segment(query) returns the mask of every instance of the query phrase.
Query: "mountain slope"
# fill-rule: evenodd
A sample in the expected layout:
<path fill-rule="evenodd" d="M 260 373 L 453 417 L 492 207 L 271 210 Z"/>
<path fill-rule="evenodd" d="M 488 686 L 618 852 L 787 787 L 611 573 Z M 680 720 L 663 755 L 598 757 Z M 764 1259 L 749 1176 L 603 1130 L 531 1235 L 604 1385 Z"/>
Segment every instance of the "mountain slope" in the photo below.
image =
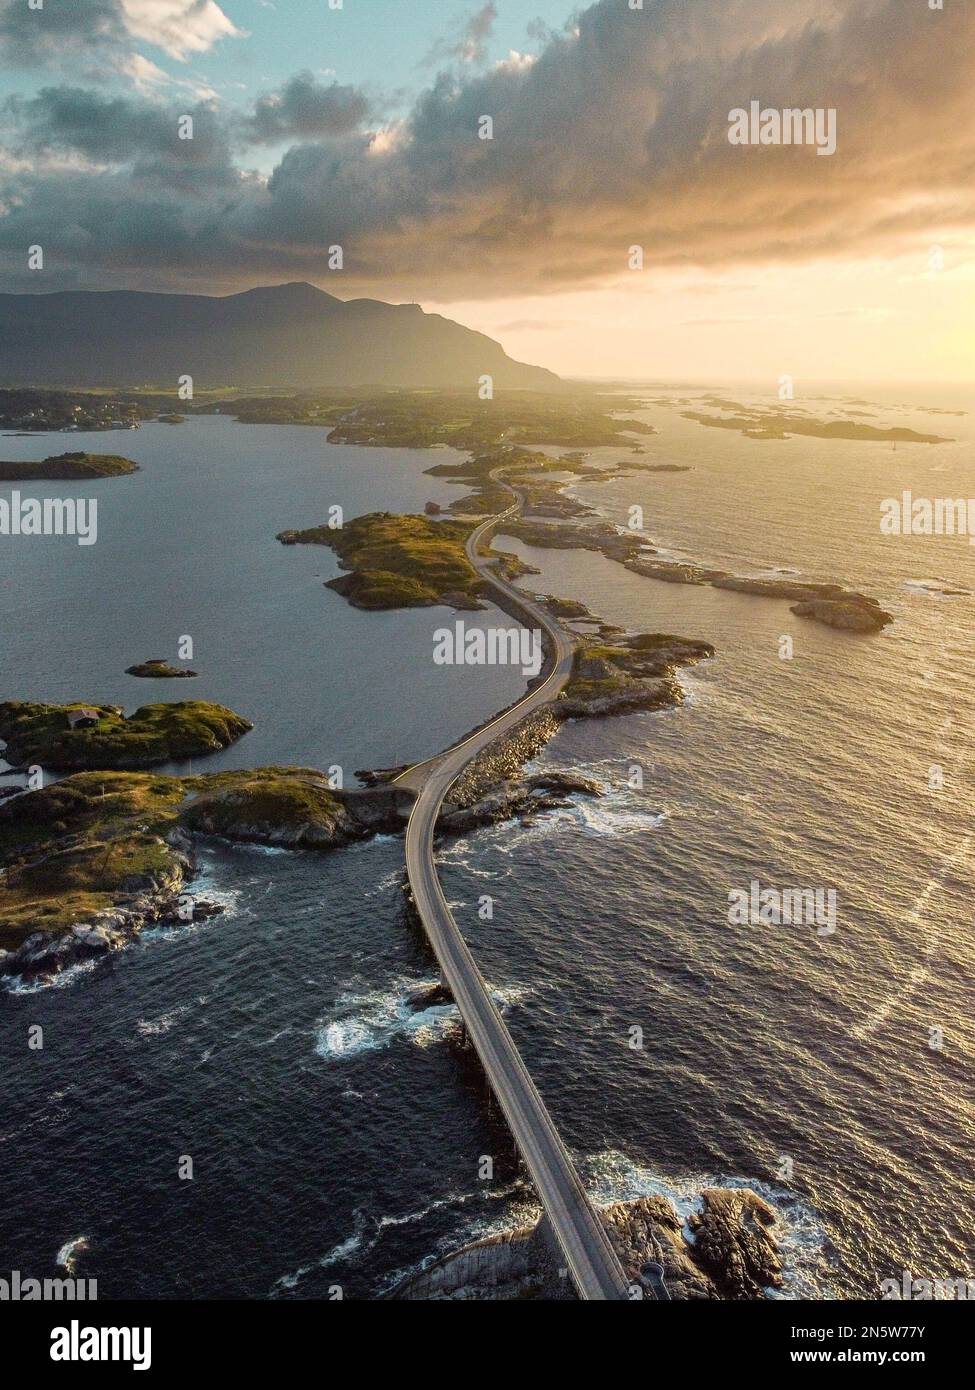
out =
<path fill-rule="evenodd" d="M 392 305 L 369 299 L 341 301 L 308 284 L 293 283 L 222 297 L 118 291 L 79 291 L 24 295 L 0 294 L 0 385 L 128 386 L 172 386 L 187 373 L 198 387 L 219 386 L 316 388 L 335 385 L 467 386 L 488 373 L 499 387 L 552 388 L 559 379 L 547 370 L 514 362 L 494 340 L 413 305 Z"/>

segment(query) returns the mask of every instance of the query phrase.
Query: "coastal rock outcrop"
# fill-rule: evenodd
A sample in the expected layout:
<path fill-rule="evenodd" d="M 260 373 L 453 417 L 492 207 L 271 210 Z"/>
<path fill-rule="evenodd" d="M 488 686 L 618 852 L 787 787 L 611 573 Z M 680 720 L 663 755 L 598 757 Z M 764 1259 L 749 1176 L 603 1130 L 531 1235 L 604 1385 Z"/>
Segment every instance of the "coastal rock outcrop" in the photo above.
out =
<path fill-rule="evenodd" d="M 826 625 L 840 630 L 862 633 L 878 632 L 894 621 L 893 615 L 882 609 L 876 601 L 860 595 L 846 595 L 838 599 L 817 599 L 802 601 L 792 606 L 791 611 L 798 616 L 812 618 Z"/>
<path fill-rule="evenodd" d="M 560 718 L 603 717 L 637 711 L 651 712 L 683 703 L 684 691 L 675 673 L 679 667 L 712 658 L 715 653 L 712 644 L 667 634 L 639 634 L 606 639 L 584 639 L 576 654 L 572 676 L 560 698 L 553 707 Z"/>
<path fill-rule="evenodd" d="M 546 811 L 564 808 L 571 803 L 571 797 L 577 795 L 596 797 L 603 795 L 602 785 L 590 778 L 555 771 L 516 779 L 507 779 L 469 806 L 443 811 L 437 829 L 446 834 L 463 834 L 482 826 L 514 819 L 524 820 Z"/>
<path fill-rule="evenodd" d="M 174 667 L 164 659 L 150 659 L 125 669 L 127 674 L 140 678 L 157 679 L 197 678 L 198 672 L 185 668 Z"/>
<path fill-rule="evenodd" d="M 637 1286 L 642 1268 L 649 1262 L 662 1266 L 665 1288 L 673 1300 L 760 1300 L 782 1285 L 782 1268 L 775 1237 L 776 1212 L 751 1189 L 711 1188 L 702 1192 L 687 1225 L 666 1197 L 655 1195 L 603 1208 L 600 1214 L 624 1267 Z M 538 1224 L 486 1238 L 436 1261 L 398 1286 L 391 1298 L 408 1301 L 494 1301 L 573 1298 L 572 1288 L 558 1273 L 558 1261 L 553 1259 L 542 1221 Z M 643 1299 L 654 1298 L 643 1283 Z"/>

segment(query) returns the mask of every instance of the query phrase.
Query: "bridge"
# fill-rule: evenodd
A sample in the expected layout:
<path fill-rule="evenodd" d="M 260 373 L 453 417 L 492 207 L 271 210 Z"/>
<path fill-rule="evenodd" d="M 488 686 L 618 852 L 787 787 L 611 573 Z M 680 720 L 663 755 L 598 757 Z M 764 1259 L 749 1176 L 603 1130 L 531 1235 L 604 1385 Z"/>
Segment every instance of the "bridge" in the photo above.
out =
<path fill-rule="evenodd" d="M 506 519 L 521 510 L 524 498 L 494 473 L 490 475 L 516 498 L 511 507 L 478 526 L 465 544 L 470 562 L 511 607 L 530 618 L 548 636 L 547 675 L 531 692 L 450 750 L 402 773 L 395 783 L 418 793 L 406 832 L 406 864 L 414 901 L 441 970 L 520 1153 L 528 1169 L 580 1300 L 628 1300 L 631 1284 L 551 1118 L 447 904 L 436 870 L 434 851 L 435 826 L 448 791 L 464 770 L 483 750 L 534 711 L 556 698 L 570 677 L 574 652 L 573 640 L 522 592 L 502 578 L 480 552 L 481 543 Z"/>

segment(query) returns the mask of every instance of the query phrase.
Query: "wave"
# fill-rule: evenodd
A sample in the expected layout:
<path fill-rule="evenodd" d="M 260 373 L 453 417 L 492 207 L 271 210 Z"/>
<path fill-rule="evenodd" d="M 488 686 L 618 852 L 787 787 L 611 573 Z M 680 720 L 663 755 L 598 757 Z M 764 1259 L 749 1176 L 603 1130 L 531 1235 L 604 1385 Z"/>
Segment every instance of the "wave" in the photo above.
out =
<path fill-rule="evenodd" d="M 375 1297 L 382 1298 L 406 1279 L 420 1272 L 438 1259 L 475 1241 L 532 1224 L 540 1214 L 540 1208 L 527 1196 L 524 1184 L 519 1180 L 505 1187 L 473 1189 L 467 1192 L 455 1192 L 434 1200 L 420 1208 L 394 1215 L 369 1216 L 360 1209 L 353 1213 L 353 1231 L 319 1258 L 276 1280 L 269 1295 L 273 1298 L 292 1292 L 310 1275 L 370 1254 L 382 1240 L 387 1232 L 410 1226 L 422 1225 L 435 1213 L 465 1206 L 472 1201 L 503 1200 L 506 1204 L 504 1215 L 483 1217 L 467 1224 L 462 1232 L 443 1236 L 436 1240 L 432 1251 L 412 1266 L 386 1272 Z"/>
<path fill-rule="evenodd" d="M 916 594 L 923 594 L 931 596 L 970 596 L 971 590 L 965 589 L 958 585 L 945 580 L 929 579 L 918 580 L 910 579 L 902 581 L 902 587 Z M 945 592 L 946 586 L 952 590 L 952 595 L 947 595 Z"/>
<path fill-rule="evenodd" d="M 294 1291 L 303 1279 L 318 1270 L 323 1270 L 348 1260 L 361 1251 L 368 1223 L 363 1213 L 358 1211 L 354 1213 L 354 1228 L 351 1234 L 332 1248 L 312 1264 L 305 1265 L 290 1273 L 279 1277 L 270 1290 L 269 1297 L 273 1299 L 282 1293 Z M 375 1242 L 374 1238 L 366 1248 L 371 1249 Z"/>
<path fill-rule="evenodd" d="M 504 856 L 516 854 L 524 845 L 550 839 L 570 827 L 590 837 L 615 839 L 657 831 L 667 820 L 670 814 L 664 810 L 648 811 L 640 794 L 624 790 L 605 793 L 597 799 L 581 793 L 571 795 L 566 806 L 536 813 L 528 822 L 507 822 L 482 828 L 478 833 L 478 842 L 473 847 L 462 841 L 441 857 L 444 861 L 478 877 L 497 878 L 497 874 L 470 862 L 468 854 L 481 854 L 485 846 Z M 614 775 L 620 771 L 617 763 Z M 588 768 L 583 775 L 591 775 Z"/>
<path fill-rule="evenodd" d="M 390 1271 L 384 1276 L 376 1296 L 383 1298 L 407 1280 L 417 1276 L 441 1259 L 479 1241 L 534 1225 L 542 1212 L 532 1192 L 520 1181 L 504 1187 L 475 1190 L 435 1200 L 422 1209 L 397 1217 L 383 1217 L 379 1219 L 375 1245 L 386 1229 L 421 1223 L 436 1212 L 455 1207 L 462 1207 L 472 1201 L 505 1201 L 505 1210 L 500 1216 L 484 1216 L 466 1222 L 462 1230 L 440 1237 L 435 1243 L 432 1251 L 414 1264 Z"/>
<path fill-rule="evenodd" d="M 82 976 L 92 973 L 103 957 L 92 957 L 68 966 L 53 976 L 31 977 L 12 975 L 0 977 L 0 989 L 11 995 L 31 995 L 51 989 L 62 989 L 71 987 Z"/>
<path fill-rule="evenodd" d="M 191 1012 L 191 1005 L 181 1005 L 174 1008 L 154 1019 L 136 1021 L 135 1030 L 141 1037 L 152 1037 L 165 1035 L 174 1027 L 179 1020 Z"/>
<path fill-rule="evenodd" d="M 371 887 L 363 891 L 364 898 L 372 898 L 384 896 L 402 887 L 405 873 L 405 867 L 398 867 L 388 873 L 376 879 Z"/>
<path fill-rule="evenodd" d="M 417 1009 L 413 1001 L 424 991 L 433 989 L 439 981 L 401 979 L 394 982 L 393 988 L 362 993 L 343 993 L 336 1001 L 337 1013 L 316 1025 L 316 1055 L 331 1061 L 351 1058 L 386 1049 L 395 1039 L 405 1039 L 419 1047 L 428 1047 L 460 1035 L 461 1027 L 460 1013 L 455 1003 L 439 1004 Z M 529 989 L 513 986 L 491 992 L 502 1013 L 528 995 Z"/>
<path fill-rule="evenodd" d="M 318 1025 L 315 1053 L 329 1060 L 344 1059 L 384 1049 L 397 1037 L 408 1038 L 418 1046 L 427 1046 L 443 1040 L 459 1028 L 459 1012 L 454 1004 L 438 1005 L 416 1011 L 410 1000 L 417 990 L 435 985 L 435 981 L 418 982 L 397 981 L 392 990 L 379 990 L 360 994 L 344 993 L 337 1000 L 338 1014 Z"/>

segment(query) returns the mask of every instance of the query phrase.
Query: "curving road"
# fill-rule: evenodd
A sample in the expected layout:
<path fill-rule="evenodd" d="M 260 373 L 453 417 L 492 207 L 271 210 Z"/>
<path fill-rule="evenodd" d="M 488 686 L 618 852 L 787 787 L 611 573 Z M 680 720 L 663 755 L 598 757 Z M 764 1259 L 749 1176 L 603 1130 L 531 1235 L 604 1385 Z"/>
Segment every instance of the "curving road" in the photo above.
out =
<path fill-rule="evenodd" d="M 486 747 L 533 711 L 555 699 L 570 676 L 574 650 L 573 641 L 527 596 L 496 574 L 477 550 L 482 540 L 524 504 L 520 493 L 510 488 L 516 500 L 506 512 L 492 517 L 473 531 L 467 542 L 468 558 L 495 588 L 512 595 L 550 637 L 549 672 L 543 681 L 521 700 L 451 750 L 405 772 L 397 782 L 419 792 L 406 832 L 406 864 L 414 900 L 443 974 L 521 1154 L 529 1170 L 580 1299 L 628 1300 L 630 1282 L 479 970 L 448 907 L 436 871 L 433 832 L 447 792 L 469 763 Z"/>

